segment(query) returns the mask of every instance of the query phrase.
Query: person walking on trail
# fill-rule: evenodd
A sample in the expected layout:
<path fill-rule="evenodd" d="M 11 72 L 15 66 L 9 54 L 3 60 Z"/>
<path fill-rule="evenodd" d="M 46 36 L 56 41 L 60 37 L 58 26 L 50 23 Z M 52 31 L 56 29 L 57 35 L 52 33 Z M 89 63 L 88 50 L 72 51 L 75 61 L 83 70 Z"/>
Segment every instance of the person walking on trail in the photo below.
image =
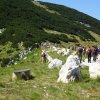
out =
<path fill-rule="evenodd" d="M 93 61 L 96 62 L 98 52 L 97 47 L 93 47 L 92 50 Z"/>
<path fill-rule="evenodd" d="M 42 63 L 46 63 L 47 59 L 47 54 L 45 50 L 42 50 L 41 54 L 42 62 Z"/>
<path fill-rule="evenodd" d="M 78 48 L 78 54 L 80 62 L 81 64 L 82 61 L 83 49 L 81 46 Z"/>
<path fill-rule="evenodd" d="M 92 51 L 90 47 L 88 49 L 87 47 L 86 54 L 87 52 L 88 63 L 91 63 L 91 57 Z"/>
<path fill-rule="evenodd" d="M 86 57 L 86 47 L 83 47 L 83 56 Z"/>

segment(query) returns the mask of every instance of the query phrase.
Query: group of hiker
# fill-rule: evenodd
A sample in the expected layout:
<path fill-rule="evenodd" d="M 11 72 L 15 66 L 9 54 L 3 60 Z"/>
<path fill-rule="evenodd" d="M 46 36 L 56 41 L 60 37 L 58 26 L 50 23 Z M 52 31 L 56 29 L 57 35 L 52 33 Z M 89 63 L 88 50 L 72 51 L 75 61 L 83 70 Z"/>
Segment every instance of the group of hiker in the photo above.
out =
<path fill-rule="evenodd" d="M 79 46 L 77 51 L 79 58 L 81 64 L 83 55 L 86 57 L 87 57 L 88 61 L 88 63 L 91 63 L 91 57 L 93 57 L 93 61 L 96 62 L 97 57 L 98 53 L 98 49 L 97 46 L 88 47 L 88 48 L 80 46 Z"/>
<path fill-rule="evenodd" d="M 93 57 L 93 61 L 96 62 L 97 57 L 98 53 L 98 49 L 97 46 L 87 47 L 88 48 L 81 46 L 77 47 L 74 47 L 73 51 L 74 49 L 78 55 L 80 63 L 82 62 L 83 58 L 83 56 L 88 59 L 88 63 L 91 63 L 91 57 Z M 45 50 L 44 51 L 43 49 L 41 53 L 42 63 L 46 63 L 47 59 L 47 54 Z"/>

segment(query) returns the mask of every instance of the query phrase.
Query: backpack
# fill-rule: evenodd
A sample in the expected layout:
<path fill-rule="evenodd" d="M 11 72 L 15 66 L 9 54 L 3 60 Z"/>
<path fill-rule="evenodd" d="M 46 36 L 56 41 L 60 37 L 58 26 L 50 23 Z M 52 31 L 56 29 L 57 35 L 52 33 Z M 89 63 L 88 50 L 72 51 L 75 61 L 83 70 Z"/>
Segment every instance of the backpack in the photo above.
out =
<path fill-rule="evenodd" d="M 43 51 L 42 57 L 46 58 L 44 57 L 46 57 L 46 53 L 44 52 Z"/>
<path fill-rule="evenodd" d="M 83 48 L 80 47 L 78 50 L 79 53 L 82 53 L 83 52 Z"/>

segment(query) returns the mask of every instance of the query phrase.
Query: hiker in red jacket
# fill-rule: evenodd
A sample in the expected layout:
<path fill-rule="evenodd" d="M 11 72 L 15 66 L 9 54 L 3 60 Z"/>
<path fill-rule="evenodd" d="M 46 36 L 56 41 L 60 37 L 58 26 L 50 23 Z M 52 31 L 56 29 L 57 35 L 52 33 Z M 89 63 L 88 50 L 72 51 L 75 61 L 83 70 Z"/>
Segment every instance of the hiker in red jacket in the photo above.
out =
<path fill-rule="evenodd" d="M 92 51 L 93 61 L 96 62 L 98 52 L 97 47 L 92 47 Z"/>

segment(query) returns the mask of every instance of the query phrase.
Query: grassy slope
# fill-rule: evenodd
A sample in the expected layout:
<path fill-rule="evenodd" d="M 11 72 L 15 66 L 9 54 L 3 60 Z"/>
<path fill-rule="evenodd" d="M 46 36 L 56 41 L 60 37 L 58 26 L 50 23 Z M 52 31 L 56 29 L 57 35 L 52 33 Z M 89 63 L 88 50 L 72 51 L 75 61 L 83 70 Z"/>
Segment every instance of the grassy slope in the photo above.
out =
<path fill-rule="evenodd" d="M 83 41 L 79 38 L 81 37 L 77 37 L 79 36 L 69 34 L 56 31 L 45 29 L 44 30 L 44 31 L 50 34 L 59 34 L 59 35 L 63 34 L 67 36 L 70 40 L 72 39 L 73 41 L 73 39 L 78 41 L 78 43 L 76 41 L 76 43 L 74 42 L 75 43 L 70 42 L 66 43 L 62 41 L 61 44 L 62 46 L 63 44 L 66 48 L 66 45 L 73 46 L 76 44 L 80 43 L 78 44 L 80 44 L 87 47 L 87 46 L 91 46 L 95 45 L 99 46 L 100 44 L 100 36 L 97 34 L 91 31 L 88 32 L 94 37 L 97 42 L 93 41 Z"/>
<path fill-rule="evenodd" d="M 18 62 L 18 65 L 16 65 L 6 68 L 0 68 L 0 100 L 48 100 L 46 99 L 51 100 L 99 100 L 100 96 L 99 97 L 100 91 L 100 80 L 95 80 L 93 81 L 89 79 L 88 68 L 86 68 L 82 69 L 82 74 L 83 80 L 79 82 L 71 83 L 67 84 L 59 83 L 56 82 L 58 77 L 58 73 L 60 69 L 48 69 L 47 64 L 43 64 L 41 63 L 40 54 L 41 49 L 34 49 L 32 53 L 27 56 L 28 57 L 26 60 L 20 59 L 22 60 Z M 32 71 L 33 76 L 35 76 L 36 77 L 32 80 L 27 81 L 21 80 L 17 80 L 16 82 L 12 82 L 11 79 L 11 75 L 14 70 L 23 69 L 25 68 L 30 68 Z M 67 58 L 65 57 L 61 57 L 59 56 L 55 53 L 50 53 L 50 55 L 56 55 L 54 56 L 58 57 L 63 60 Z"/>
<path fill-rule="evenodd" d="M 91 31 L 88 32 L 97 40 L 99 45 L 100 45 L 100 35 L 97 34 Z"/>

